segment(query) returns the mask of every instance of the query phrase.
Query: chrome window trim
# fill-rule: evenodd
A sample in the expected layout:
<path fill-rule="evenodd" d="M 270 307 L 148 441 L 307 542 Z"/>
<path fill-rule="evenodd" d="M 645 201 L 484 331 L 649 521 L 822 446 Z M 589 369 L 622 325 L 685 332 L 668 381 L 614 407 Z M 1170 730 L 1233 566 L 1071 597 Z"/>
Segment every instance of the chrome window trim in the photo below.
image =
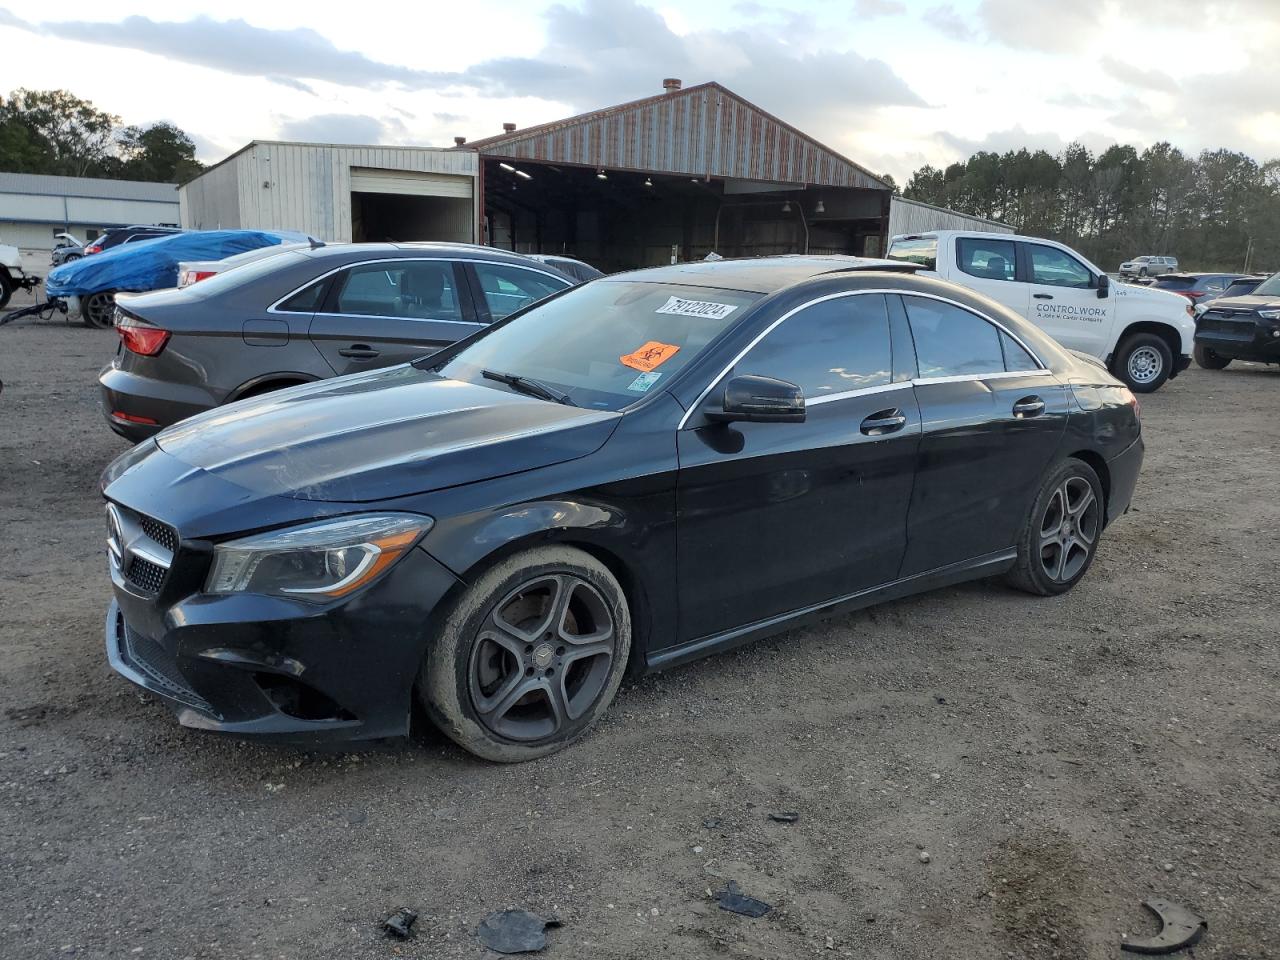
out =
<path fill-rule="evenodd" d="M 459 324 L 477 328 L 489 326 L 478 321 L 473 321 L 426 317 L 417 317 L 347 313 L 337 313 L 325 311 L 317 311 L 311 315 L 317 317 L 343 318 L 377 320 L 388 320 L 439 323 Z"/>
<path fill-rule="evenodd" d="M 288 316 L 299 316 L 308 315 L 303 311 L 289 311 L 277 309 L 279 305 L 314 284 L 322 281 L 343 270 L 372 264 L 414 262 L 481 263 L 500 266 L 508 266 L 542 275 L 554 280 L 565 281 L 566 277 L 521 264 L 504 261 L 475 258 L 437 257 L 417 257 L 385 257 L 351 262 L 343 264 L 305 282 L 272 303 L 267 309 L 266 313 Z M 360 316 L 352 314 L 334 314 L 325 312 L 325 316 Z M 440 321 L 449 322 L 471 323 L 474 321 Z M 311 311 L 314 316 L 322 311 Z M 566 288 L 575 285 L 567 282 Z M 387 319 L 382 316 L 375 319 Z"/>
<path fill-rule="evenodd" d="M 957 307 L 991 324 L 1017 342 L 1039 366 L 1035 371 L 1002 371 L 985 374 L 969 374 L 940 378 L 923 378 L 872 387 L 806 400 L 806 406 L 876 392 L 881 392 L 886 388 L 895 389 L 901 386 L 970 380 L 981 380 L 1019 376 L 1050 376 L 1052 372 L 1039 356 L 1015 333 L 997 320 L 961 302 L 935 294 L 891 288 L 876 288 L 853 291 L 844 291 L 816 298 L 795 307 L 775 320 L 748 343 L 708 384 L 698 395 L 678 423 L 677 430 L 683 430 L 715 386 L 765 337 L 790 317 L 812 306 L 835 299 L 865 295 L 886 295 L 911 296 L 934 300 Z"/>
<path fill-rule="evenodd" d="M 913 381 L 900 381 L 891 383 L 856 389 L 833 394 L 824 395 L 811 399 L 805 399 L 806 408 L 853 397 L 870 395 L 890 392 L 902 389 L 910 389 L 913 385 Z"/>

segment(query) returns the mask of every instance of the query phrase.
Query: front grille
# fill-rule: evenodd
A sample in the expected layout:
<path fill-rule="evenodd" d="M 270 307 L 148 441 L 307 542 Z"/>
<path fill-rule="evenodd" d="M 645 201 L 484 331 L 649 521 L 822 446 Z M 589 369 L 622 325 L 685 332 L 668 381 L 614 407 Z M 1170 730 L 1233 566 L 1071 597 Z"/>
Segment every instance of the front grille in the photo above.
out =
<path fill-rule="evenodd" d="M 167 573 L 165 568 L 141 557 L 136 555 L 130 558 L 126 576 L 131 583 L 150 593 L 158 592 L 165 580 Z"/>
<path fill-rule="evenodd" d="M 127 581 L 147 593 L 158 593 L 165 583 L 179 545 L 179 540 L 175 529 L 159 520 L 110 502 L 107 507 L 108 517 L 108 550 L 113 567 L 121 571 Z"/>
<path fill-rule="evenodd" d="M 1198 331 L 1220 334 L 1233 339 L 1252 340 L 1256 331 L 1256 325 L 1252 320 L 1242 319 L 1231 319 L 1206 313 L 1201 319 L 1198 327 Z"/>
<path fill-rule="evenodd" d="M 156 543 L 163 547 L 171 554 L 176 552 L 178 542 L 176 532 L 169 526 L 150 517 L 140 516 L 140 525 L 143 533 Z"/>
<path fill-rule="evenodd" d="M 117 630 L 121 644 L 121 651 L 126 661 L 167 695 L 188 705 L 209 713 L 214 713 L 212 706 L 191 688 L 179 668 L 176 658 L 159 643 L 133 630 L 121 616 L 117 622 Z"/>

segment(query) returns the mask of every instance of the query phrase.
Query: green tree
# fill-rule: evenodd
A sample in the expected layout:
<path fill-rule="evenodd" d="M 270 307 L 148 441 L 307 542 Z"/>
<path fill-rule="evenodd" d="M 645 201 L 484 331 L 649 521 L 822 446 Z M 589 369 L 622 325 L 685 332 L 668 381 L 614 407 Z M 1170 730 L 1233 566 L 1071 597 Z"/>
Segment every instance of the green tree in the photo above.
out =
<path fill-rule="evenodd" d="M 44 155 L 44 168 L 31 171 L 72 176 L 89 176 L 94 174 L 111 152 L 113 144 L 112 134 L 120 118 L 99 110 L 91 103 L 63 90 L 33 91 L 19 88 L 3 106 L 3 123 L 14 136 L 4 146 L 13 145 L 19 162 L 30 162 L 39 155 Z M 27 131 L 25 143 L 16 132 L 21 127 Z"/>
<path fill-rule="evenodd" d="M 181 182 L 191 179 L 204 168 L 195 158 L 195 144 L 187 134 L 171 123 L 161 122 L 146 128 L 135 126 L 126 127 L 117 134 L 116 142 L 121 162 L 121 176 L 128 179 L 162 182 Z"/>

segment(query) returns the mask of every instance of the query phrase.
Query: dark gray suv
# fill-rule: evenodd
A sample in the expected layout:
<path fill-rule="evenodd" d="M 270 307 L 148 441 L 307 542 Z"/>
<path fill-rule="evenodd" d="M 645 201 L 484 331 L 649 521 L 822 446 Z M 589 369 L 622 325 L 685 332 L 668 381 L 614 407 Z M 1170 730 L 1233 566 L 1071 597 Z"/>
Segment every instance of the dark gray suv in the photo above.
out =
<path fill-rule="evenodd" d="M 573 280 L 551 267 L 492 248 L 455 244 L 405 244 L 349 244 L 285 252 L 231 270 L 185 288 L 117 298 L 116 326 L 121 342 L 116 356 L 99 376 L 105 417 L 115 433 L 136 442 L 173 423 L 222 404 L 311 381 L 409 361 L 465 337 L 525 306 L 575 284 Z"/>

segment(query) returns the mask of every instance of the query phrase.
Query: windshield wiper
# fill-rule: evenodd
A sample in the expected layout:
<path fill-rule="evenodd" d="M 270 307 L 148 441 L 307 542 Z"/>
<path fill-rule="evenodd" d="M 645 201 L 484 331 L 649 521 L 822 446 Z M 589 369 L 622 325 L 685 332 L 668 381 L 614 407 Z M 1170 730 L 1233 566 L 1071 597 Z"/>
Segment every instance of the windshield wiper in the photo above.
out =
<path fill-rule="evenodd" d="M 517 375 L 484 369 L 480 371 L 484 378 L 503 383 L 522 393 L 542 399 L 572 406 L 577 406 L 568 395 L 560 392 L 537 380 Z"/>

